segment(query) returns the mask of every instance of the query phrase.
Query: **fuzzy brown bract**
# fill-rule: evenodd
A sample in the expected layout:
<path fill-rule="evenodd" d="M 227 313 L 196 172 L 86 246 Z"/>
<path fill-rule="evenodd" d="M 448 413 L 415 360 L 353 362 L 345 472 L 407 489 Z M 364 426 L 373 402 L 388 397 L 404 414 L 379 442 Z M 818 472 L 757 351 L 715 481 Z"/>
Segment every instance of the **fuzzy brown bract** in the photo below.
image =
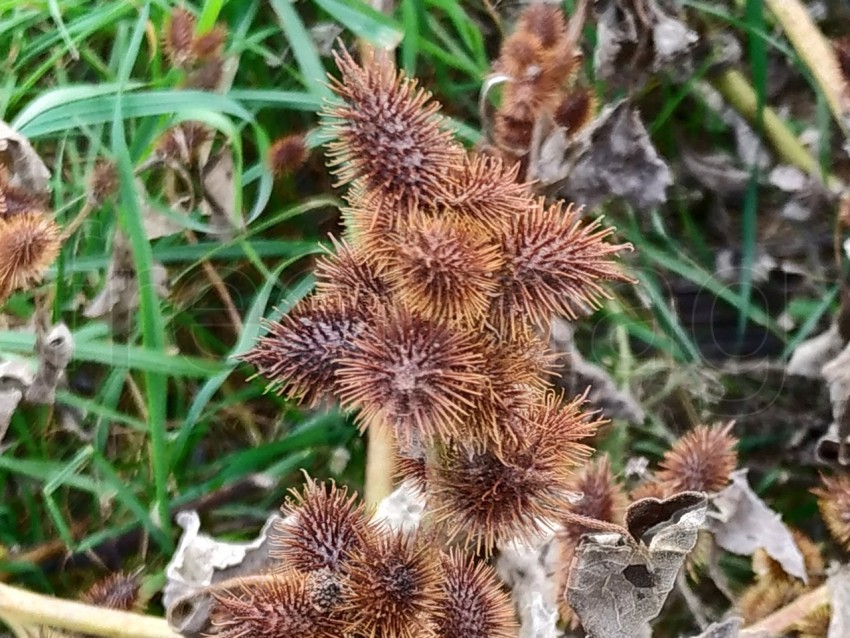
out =
<path fill-rule="evenodd" d="M 837 476 L 833 477 L 822 476 L 822 486 L 811 490 L 818 498 L 818 505 L 823 519 L 832 537 L 846 550 L 850 550 L 850 477 L 844 476 Z"/>
<path fill-rule="evenodd" d="M 280 176 L 291 174 L 303 166 L 307 159 L 309 153 L 304 136 L 300 134 L 290 134 L 274 141 L 268 152 L 268 161 L 270 169 L 273 175 Z"/>

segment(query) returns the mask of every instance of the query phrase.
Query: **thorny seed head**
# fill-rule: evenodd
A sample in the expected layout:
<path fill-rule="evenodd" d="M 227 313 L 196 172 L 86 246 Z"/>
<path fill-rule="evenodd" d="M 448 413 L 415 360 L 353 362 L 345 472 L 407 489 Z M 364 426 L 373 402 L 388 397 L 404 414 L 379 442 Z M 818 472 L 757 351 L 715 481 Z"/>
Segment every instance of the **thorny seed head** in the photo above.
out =
<path fill-rule="evenodd" d="M 345 615 L 348 633 L 359 636 L 372 636 L 386 638 L 438 638 L 433 627 L 433 617 L 444 607 L 439 585 L 441 580 L 438 556 L 434 548 L 424 538 L 396 533 L 384 533 L 354 554 L 347 570 L 348 577 L 346 599 L 341 610 Z"/>
<path fill-rule="evenodd" d="M 336 376 L 340 358 L 351 350 L 352 341 L 364 328 L 365 320 L 361 312 L 340 300 L 327 297 L 306 299 L 278 322 L 269 323 L 269 333 L 259 339 L 253 348 L 243 356 L 243 360 L 257 367 L 258 371 L 270 380 L 271 386 L 280 393 L 310 405 L 315 405 L 324 396 L 336 390 Z"/>
<path fill-rule="evenodd" d="M 726 486 L 732 472 L 737 467 L 736 439 L 731 433 L 733 421 L 723 425 L 695 427 L 678 440 L 664 456 L 656 475 L 659 482 L 667 494 L 674 494 L 684 491 L 718 492 Z"/>
<path fill-rule="evenodd" d="M 538 206 L 524 215 L 517 215 L 512 221 L 510 230 L 501 234 L 501 242 L 504 265 L 498 274 L 500 289 L 493 306 L 496 324 L 511 331 L 528 320 L 537 323 L 547 322 L 551 314 L 559 314 L 574 320 L 576 303 L 597 309 L 601 299 L 611 297 L 601 283 L 608 280 L 630 281 L 621 271 L 613 260 L 613 256 L 625 249 L 631 249 L 631 244 L 614 244 L 604 241 L 613 233 L 613 229 L 601 227 L 599 220 L 587 223 L 581 221 L 575 208 L 571 206 L 564 210 L 560 203 L 548 207 Z"/>
<path fill-rule="evenodd" d="M 283 565 L 303 571 L 311 572 L 326 569 L 338 574 L 351 552 L 361 546 L 363 539 L 370 531 L 369 522 L 363 506 L 356 504 L 357 494 L 348 495 L 347 488 L 338 489 L 335 484 L 321 484 L 309 478 L 301 492 L 291 490 L 292 498 L 282 508 L 284 520 L 276 522 L 270 534 L 271 558 L 280 559 Z"/>
<path fill-rule="evenodd" d="M 519 168 L 518 164 L 509 167 L 496 157 L 477 156 L 466 159 L 455 171 L 456 177 L 448 182 L 450 192 L 445 202 L 445 213 L 450 216 L 457 216 L 489 232 L 505 228 L 511 219 L 529 209 L 535 204 L 528 185 L 517 181 Z"/>
<path fill-rule="evenodd" d="M 475 543 L 477 551 L 490 552 L 497 543 L 513 539 L 528 541 L 538 536 L 543 530 L 544 521 L 555 521 L 570 495 L 570 475 L 575 466 L 589 456 L 591 448 L 577 441 L 593 434 L 598 423 L 577 411 L 584 397 L 564 406 L 555 407 L 556 394 L 550 393 L 544 397 L 541 407 L 533 406 L 524 414 L 517 417 L 517 437 L 504 439 L 499 448 L 473 449 L 459 443 L 447 445 L 429 476 L 429 498 L 433 498 L 435 518 L 445 526 L 450 537 L 462 538 L 468 543 Z"/>
<path fill-rule="evenodd" d="M 474 333 L 446 326 L 399 309 L 391 309 L 381 313 L 353 340 L 351 350 L 339 360 L 338 383 L 340 399 L 345 406 L 360 409 L 361 424 L 393 427 L 402 445 L 432 440 L 436 436 L 445 437 L 457 432 L 483 381 L 480 369 L 483 361 L 480 346 Z"/>
<path fill-rule="evenodd" d="M 811 492 L 817 496 L 821 515 L 832 537 L 846 550 L 850 550 L 850 477 L 844 476 L 838 476 L 832 477 L 822 476 L 822 487 L 814 488 Z"/>
<path fill-rule="evenodd" d="M 433 201 L 445 192 L 445 184 L 449 168 L 460 157 L 461 149 L 452 141 L 450 132 L 441 130 L 442 120 L 437 114 L 440 105 L 430 101 L 430 94 L 418 88 L 415 80 L 400 75 L 387 65 L 376 62 L 366 68 L 359 67 L 347 52 L 334 55 L 343 80 L 331 80 L 332 88 L 344 102 L 324 109 L 325 126 L 337 139 L 328 146 L 329 166 L 336 167 L 334 172 L 341 185 L 360 179 L 366 188 L 408 203 Z"/>
<path fill-rule="evenodd" d="M 808 590 L 801 581 L 793 580 L 783 580 L 774 582 L 764 581 L 757 582 L 744 590 L 738 599 L 736 606 L 745 624 L 748 625 L 764 618 L 770 614 L 793 601 Z"/>
<path fill-rule="evenodd" d="M 796 638 L 824 638 L 828 636 L 830 624 L 832 619 L 832 611 L 829 603 L 824 603 L 809 612 L 804 616 L 793 624 L 792 628 L 796 633 Z"/>
<path fill-rule="evenodd" d="M 511 638 L 516 635 L 517 627 L 512 601 L 503 589 L 493 569 L 488 565 L 455 548 L 442 556 L 442 588 L 445 605 L 438 615 L 436 634 L 442 638 Z"/>
<path fill-rule="evenodd" d="M 395 242 L 394 258 L 387 270 L 387 279 L 403 305 L 410 310 L 435 320 L 459 320 L 467 324 L 478 321 L 485 315 L 496 287 L 493 274 L 500 266 L 498 247 L 479 231 L 469 225 L 442 218 L 420 215 L 411 219 Z"/>
<path fill-rule="evenodd" d="M 414 451 L 410 450 L 400 450 L 395 456 L 393 474 L 396 479 L 401 482 L 407 481 L 415 489 L 423 493 L 427 490 L 428 476 L 427 461 L 424 454 L 418 454 Z"/>
<path fill-rule="evenodd" d="M 269 166 L 272 174 L 278 177 L 288 175 L 295 172 L 305 164 L 309 154 L 303 134 L 297 133 L 278 138 L 271 146 L 268 155 Z"/>
<path fill-rule="evenodd" d="M 293 571 L 239 581 L 229 590 L 223 593 L 214 593 L 210 616 L 212 626 L 219 630 L 213 635 L 219 638 L 278 638 L 282 636 L 291 636 L 301 638 L 337 638 L 340 634 L 336 621 L 314 600 L 314 591 L 307 576 Z"/>
<path fill-rule="evenodd" d="M 219 58 L 222 56 L 226 39 L 228 34 L 225 26 L 217 25 L 210 30 L 196 37 L 193 41 L 191 47 L 194 57 L 199 60 L 205 61 L 210 59 Z"/>
<path fill-rule="evenodd" d="M 565 94 L 555 110 L 554 119 L 558 125 L 566 128 L 569 135 L 573 136 L 587 125 L 593 118 L 596 106 L 596 99 L 594 94 L 589 88 L 577 88 Z"/>
<path fill-rule="evenodd" d="M 163 38 L 163 48 L 170 63 L 177 68 L 185 68 L 193 62 L 194 58 L 192 49 L 196 24 L 194 16 L 183 7 L 176 7 L 168 17 L 165 23 Z"/>
<path fill-rule="evenodd" d="M 56 258 L 61 247 L 60 230 L 53 220 L 40 212 L 24 212 L 9 218 L 0 218 L 0 302 L 4 301 L 14 290 L 27 287 L 40 279 L 44 271 Z"/>
<path fill-rule="evenodd" d="M 117 167 L 113 161 L 104 159 L 100 159 L 95 165 L 90 176 L 87 193 L 87 200 L 90 206 L 97 207 L 103 205 L 106 201 L 114 197 L 118 190 L 120 183 Z"/>
<path fill-rule="evenodd" d="M 574 476 L 570 482 L 570 487 L 573 492 L 582 496 L 579 500 L 566 505 L 565 509 L 573 514 L 605 522 L 621 524 L 628 499 L 622 487 L 615 479 L 607 456 L 603 456 L 585 465 L 578 474 Z M 558 534 L 559 541 L 570 547 L 576 546 L 581 537 L 588 529 L 567 519 Z"/>
<path fill-rule="evenodd" d="M 388 285 L 381 275 L 379 266 L 368 251 L 359 246 L 355 246 L 343 240 L 330 237 L 334 250 L 318 260 L 314 271 L 317 291 L 323 295 L 335 295 L 349 300 L 355 306 L 386 301 L 389 294 Z"/>
<path fill-rule="evenodd" d="M 547 50 L 561 49 L 566 45 L 567 27 L 563 11 L 558 5 L 541 2 L 537 2 L 528 5 L 522 12 L 519 18 L 517 30 L 532 34 L 538 38 L 542 47 Z"/>
<path fill-rule="evenodd" d="M 141 594 L 141 583 L 137 575 L 118 572 L 110 575 L 98 581 L 87 590 L 81 597 L 82 602 L 98 607 L 126 611 L 140 611 L 144 604 Z"/>

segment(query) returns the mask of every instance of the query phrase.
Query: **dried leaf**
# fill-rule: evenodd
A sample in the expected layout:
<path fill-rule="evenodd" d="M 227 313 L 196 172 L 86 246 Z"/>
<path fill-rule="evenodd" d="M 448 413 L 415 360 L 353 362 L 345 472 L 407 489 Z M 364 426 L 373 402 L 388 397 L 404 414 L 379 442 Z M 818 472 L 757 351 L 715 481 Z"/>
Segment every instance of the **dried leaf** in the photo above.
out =
<path fill-rule="evenodd" d="M 163 603 L 170 626 L 187 638 L 198 637 L 208 634 L 211 629 L 209 625 L 210 595 L 203 590 L 210 585 L 234 578 L 259 574 L 266 571 L 271 561 L 268 551 L 267 533 L 275 522 L 283 520 L 276 514 L 271 515 L 256 539 L 248 543 L 233 543 L 216 540 L 200 532 L 200 520 L 196 512 L 181 512 L 177 517 L 177 522 L 184 530 L 177 549 L 166 569 L 166 584 L 163 590 Z"/>
<path fill-rule="evenodd" d="M 0 363 L 0 443 L 2 443 L 12 418 L 28 387 L 32 384 L 34 376 L 33 370 L 27 362 L 20 360 L 7 360 Z"/>
<path fill-rule="evenodd" d="M 651 636 L 649 621 L 657 616 L 674 584 L 683 562 L 696 543 L 698 532 L 705 519 L 707 503 L 703 494 L 686 492 L 665 500 L 641 499 L 627 509 L 625 534 L 610 533 L 586 535 L 576 550 L 567 587 L 568 602 L 579 618 L 590 638 L 638 638 Z"/>
<path fill-rule="evenodd" d="M 680 156 L 683 168 L 703 186 L 707 189 L 723 195 L 741 194 L 745 191 L 749 182 L 750 172 L 739 167 L 732 155 L 724 152 L 700 153 L 686 146 L 682 146 Z"/>
<path fill-rule="evenodd" d="M 836 433 L 839 443 L 838 461 L 842 465 L 850 465 L 850 451 L 848 447 L 850 443 L 850 413 L 847 409 L 848 398 L 850 397 L 850 345 L 848 345 L 833 359 L 823 366 L 822 373 L 829 389 L 830 398 L 834 422 L 838 425 Z"/>
<path fill-rule="evenodd" d="M 560 635 L 557 629 L 558 618 L 555 567 L 559 552 L 553 548 L 554 534 L 537 546 L 518 542 L 509 543 L 501 549 L 496 566 L 499 576 L 511 590 L 511 595 L 517 609 L 521 626 L 519 638 L 556 638 Z"/>
<path fill-rule="evenodd" d="M 0 443 L 2 443 L 12 418 L 23 396 L 22 390 L 13 388 L 0 390 Z"/>
<path fill-rule="evenodd" d="M 673 183 L 670 169 L 655 149 L 637 112 L 625 99 L 605 107 L 595 120 L 569 141 L 563 129 L 557 128 L 547 135 L 536 132 L 536 137 L 543 137 L 539 145 L 532 144 L 532 160 L 529 170 L 529 177 L 540 181 L 557 195 L 583 206 L 594 207 L 610 198 L 622 198 L 637 209 L 647 209 L 663 204 L 667 200 L 666 189 Z"/>
<path fill-rule="evenodd" d="M 565 390 L 570 396 L 579 394 L 590 386 L 589 401 L 593 407 L 602 411 L 605 418 L 623 420 L 633 424 L 641 424 L 645 418 L 645 412 L 628 390 L 619 388 L 614 380 L 606 370 L 586 360 L 574 343 L 574 330 L 572 324 L 560 318 L 554 318 L 551 323 L 550 332 L 551 351 L 564 355 L 559 360 L 560 367 L 555 371 L 560 375 L 553 380 L 556 385 Z"/>
<path fill-rule="evenodd" d="M 425 507 L 425 495 L 410 482 L 404 482 L 394 491 L 380 502 L 375 513 L 374 520 L 382 522 L 392 529 L 408 533 L 415 531 L 419 526 Z"/>
<path fill-rule="evenodd" d="M 49 189 L 50 172 L 44 163 L 26 138 L 21 135 L 4 122 L 0 120 L 0 163 L 6 166 L 11 174 L 9 181 L 10 185 L 34 193 L 46 193 Z"/>
<path fill-rule="evenodd" d="M 172 235 L 183 231 L 185 227 L 170 217 L 160 212 L 152 203 L 143 182 L 139 179 L 135 179 L 137 197 L 141 208 L 142 220 L 146 237 L 151 240 Z"/>
<path fill-rule="evenodd" d="M 844 564 L 828 577 L 827 584 L 830 597 L 830 606 L 832 613 L 830 620 L 827 638 L 845 638 L 850 635 L 850 566 Z"/>
<path fill-rule="evenodd" d="M 597 22 L 597 46 L 594 56 L 594 65 L 596 77 L 612 85 L 631 88 L 643 85 L 652 74 L 662 71 L 670 71 L 677 75 L 690 74 L 693 68 L 691 52 L 699 37 L 681 21 L 664 11 L 656 0 L 605 0 L 594 3 Z"/>
<path fill-rule="evenodd" d="M 84 311 L 86 318 L 107 318 L 116 334 L 125 334 L 132 326 L 134 315 L 140 304 L 134 261 L 129 243 L 121 233 L 116 233 L 114 239 L 104 287 L 101 291 L 89 304 Z M 154 263 L 151 275 L 156 292 L 161 298 L 167 297 L 169 292 L 167 287 L 168 273 L 162 264 Z"/>
<path fill-rule="evenodd" d="M 705 629 L 704 631 L 693 638 L 738 638 L 740 629 L 742 622 L 740 618 L 734 617 L 721 622 L 714 623 Z"/>
<path fill-rule="evenodd" d="M 790 374 L 804 376 L 812 378 L 822 378 L 822 368 L 842 351 L 844 343 L 837 325 L 833 323 L 828 330 L 816 336 L 801 342 L 794 351 L 786 367 L 786 371 Z"/>
<path fill-rule="evenodd" d="M 234 183 L 234 168 L 232 152 L 229 147 L 224 147 L 210 158 L 204 167 L 202 177 L 204 196 L 201 207 L 201 211 L 210 217 L 211 224 L 217 235 L 225 238 L 230 236 L 235 228 L 236 198 Z"/>
<path fill-rule="evenodd" d="M 783 568 L 786 573 L 807 583 L 808 578 L 803 557 L 790 531 L 781 520 L 781 516 L 766 505 L 751 489 L 747 480 L 747 469 L 732 472 L 730 485 L 711 497 L 713 508 L 709 513 L 707 525 L 719 547 L 736 554 L 750 556 L 760 547 Z"/>
<path fill-rule="evenodd" d="M 41 404 L 54 404 L 57 386 L 64 375 L 65 369 L 72 358 L 74 346 L 73 338 L 69 329 L 63 322 L 55 326 L 48 332 L 38 332 L 35 351 L 39 361 L 38 369 L 34 379 L 26 393 L 27 402 Z"/>

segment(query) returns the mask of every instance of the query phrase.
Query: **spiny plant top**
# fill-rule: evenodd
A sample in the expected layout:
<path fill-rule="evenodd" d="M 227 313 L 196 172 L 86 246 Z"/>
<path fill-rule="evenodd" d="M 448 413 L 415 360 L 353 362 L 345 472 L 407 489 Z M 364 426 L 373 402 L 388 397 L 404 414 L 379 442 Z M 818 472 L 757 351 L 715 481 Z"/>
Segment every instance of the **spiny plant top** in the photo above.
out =
<path fill-rule="evenodd" d="M 232 583 L 226 590 L 215 592 L 210 619 L 218 637 L 231 638 L 297 636 L 301 638 L 375 637 L 396 638 L 509 638 L 517 633 L 512 605 L 492 568 L 457 550 L 441 551 L 425 531 L 409 535 L 376 522 L 355 497 L 333 485 L 321 485 L 309 478 L 302 491 L 292 491 L 293 498 L 282 508 L 286 517 L 270 534 L 272 569 L 268 574 Z"/>
<path fill-rule="evenodd" d="M 498 159 L 468 154 L 446 131 L 436 103 L 412 80 L 385 66 L 361 67 L 344 51 L 336 56 L 342 78 L 331 83 L 340 100 L 325 109 L 324 122 L 333 137 L 328 155 L 341 184 L 346 186 L 348 236 L 317 265 L 317 292 L 269 329 L 245 358 L 269 378 L 273 389 L 314 407 L 327 396 L 356 411 L 361 428 L 390 428 L 409 467 L 423 467 L 415 476 L 431 506 L 433 527 L 488 554 L 499 542 L 532 538 L 541 531 L 541 521 L 556 520 L 566 500 L 572 472 L 592 451 L 579 441 L 593 435 L 600 421 L 582 411 L 583 397 L 565 405 L 543 379 L 552 360 L 538 334 L 553 313 L 574 317 L 576 308 L 595 308 L 608 294 L 603 284 L 609 280 L 626 280 L 612 259 L 627 246 L 606 242 L 613 230 L 582 221 L 575 207 L 546 203 L 517 180 L 516 167 L 507 167 Z"/>
<path fill-rule="evenodd" d="M 12 184 L 4 165 L 0 161 L 0 305 L 16 290 L 29 288 L 40 279 L 43 273 L 57 256 L 61 247 L 61 231 L 49 213 L 47 197 L 39 193 L 33 193 Z"/>

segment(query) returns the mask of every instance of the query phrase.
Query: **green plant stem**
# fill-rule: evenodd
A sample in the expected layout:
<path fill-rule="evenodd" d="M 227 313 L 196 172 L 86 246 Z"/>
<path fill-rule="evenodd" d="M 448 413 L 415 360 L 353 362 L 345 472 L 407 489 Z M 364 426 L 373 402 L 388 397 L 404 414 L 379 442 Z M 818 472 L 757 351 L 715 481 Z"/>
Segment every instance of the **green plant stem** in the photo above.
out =
<path fill-rule="evenodd" d="M 36 627 L 43 626 L 109 638 L 180 638 L 180 635 L 171 630 L 165 619 L 91 606 L 79 602 L 60 599 L 30 592 L 0 583 L 0 619 L 18 627 Z"/>
<path fill-rule="evenodd" d="M 771 108 L 764 108 L 761 118 L 765 135 L 783 161 L 795 166 L 812 175 L 820 175 L 819 163 L 801 143 L 780 117 Z M 733 108 L 749 121 L 755 123 L 759 120 L 758 98 L 756 92 L 739 70 L 729 68 L 712 79 L 713 86 Z"/>

